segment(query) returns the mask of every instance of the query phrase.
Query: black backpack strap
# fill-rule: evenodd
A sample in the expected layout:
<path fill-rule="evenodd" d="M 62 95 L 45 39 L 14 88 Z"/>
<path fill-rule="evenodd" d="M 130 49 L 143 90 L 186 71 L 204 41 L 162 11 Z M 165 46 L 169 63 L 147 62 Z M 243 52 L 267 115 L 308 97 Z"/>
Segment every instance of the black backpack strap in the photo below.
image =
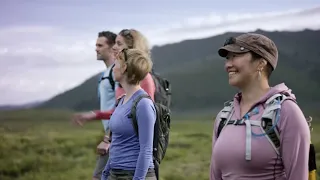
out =
<path fill-rule="evenodd" d="M 226 123 L 227 119 L 222 119 L 219 123 L 217 131 L 217 135 L 216 133 L 217 137 L 218 138 L 222 130 Z"/>
<path fill-rule="evenodd" d="M 138 128 L 138 126 L 136 116 L 136 109 L 138 104 L 140 100 L 144 98 L 148 98 L 152 100 L 150 96 L 146 94 L 142 94 L 144 95 L 137 96 L 139 97 L 134 100 L 131 110 L 131 112 L 128 117 L 132 119 L 132 123 L 137 136 L 139 137 Z M 159 179 L 159 163 L 154 157 L 154 148 L 153 150 L 153 158 L 155 173 L 157 179 Z M 158 141 L 157 134 L 157 132 L 154 136 L 154 140 L 153 145 L 154 146 L 156 142 L 156 145 L 159 143 L 154 141 Z M 159 125 L 156 120 L 155 126 L 155 129 L 159 129 L 156 126 L 160 126 Z"/>
<path fill-rule="evenodd" d="M 125 94 L 124 94 L 118 98 L 115 103 L 115 107 L 117 107 L 122 99 L 125 99 L 123 98 L 127 95 Z"/>
<path fill-rule="evenodd" d="M 121 96 L 119 96 L 121 97 L 117 99 L 115 105 L 115 107 L 117 107 L 122 99 L 124 99 L 125 95 L 125 94 Z M 109 141 L 111 142 L 112 133 L 111 129 L 110 132 L 109 136 L 110 140 Z"/>
<path fill-rule="evenodd" d="M 156 179 L 159 180 L 159 164 L 157 160 L 152 161 L 154 162 L 154 167 L 155 171 Z"/>
<path fill-rule="evenodd" d="M 316 161 L 316 153 L 314 145 L 311 143 L 310 143 L 309 158 L 309 171 L 312 171 L 317 170 Z"/>
<path fill-rule="evenodd" d="M 224 108 L 218 113 L 218 117 L 217 120 L 220 119 L 221 121 L 219 123 L 216 135 L 217 137 L 218 138 L 223 128 L 227 125 L 231 124 L 240 125 L 240 120 L 231 120 L 232 117 L 234 112 L 233 107 L 233 100 L 231 100 L 224 103 Z"/>
<path fill-rule="evenodd" d="M 112 88 L 112 90 L 115 90 L 115 82 L 113 78 L 113 69 L 115 65 L 116 64 L 113 64 L 109 72 L 109 73 L 108 77 L 101 77 L 100 82 L 99 80 L 99 84 L 102 80 L 107 79 L 108 79 L 110 84 Z"/>
<path fill-rule="evenodd" d="M 115 65 L 116 64 L 113 64 L 109 72 L 108 79 L 110 84 L 112 88 L 112 90 L 115 90 L 115 82 L 113 78 L 113 69 Z"/>
<path fill-rule="evenodd" d="M 133 119 L 132 120 L 132 123 L 135 131 L 138 137 L 139 137 L 138 130 L 138 125 L 136 117 L 136 109 L 138 104 L 140 100 L 144 98 L 148 98 L 151 99 L 151 97 L 150 96 L 146 94 L 141 94 L 143 95 L 139 95 L 133 102 L 132 108 L 131 109 L 131 113 L 129 114 L 129 118 Z"/>

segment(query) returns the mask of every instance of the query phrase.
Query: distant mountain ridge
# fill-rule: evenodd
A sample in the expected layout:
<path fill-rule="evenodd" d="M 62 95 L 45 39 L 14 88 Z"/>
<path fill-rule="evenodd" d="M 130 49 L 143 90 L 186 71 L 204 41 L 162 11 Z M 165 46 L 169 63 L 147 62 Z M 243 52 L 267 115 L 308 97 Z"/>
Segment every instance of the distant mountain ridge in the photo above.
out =
<path fill-rule="evenodd" d="M 225 101 L 233 97 L 236 90 L 228 85 L 227 75 L 223 68 L 224 61 L 217 53 L 218 48 L 221 47 L 227 37 L 234 36 L 241 34 L 236 32 L 229 32 L 224 34 L 207 38 L 195 40 L 187 40 L 179 43 L 175 43 L 162 46 L 155 46 L 152 50 L 152 58 L 154 62 L 154 69 L 172 82 L 173 92 L 173 110 L 178 111 L 188 111 L 200 109 L 207 109 L 211 107 L 221 107 Z M 268 32 L 257 29 L 256 33 L 264 34 L 274 40 L 279 50 L 279 61 L 277 69 L 272 75 L 270 81 L 272 85 L 284 82 L 291 88 L 298 98 L 298 102 L 304 107 L 311 106 L 311 104 L 320 104 L 320 82 L 319 78 L 320 72 L 320 49 L 318 48 L 320 43 L 320 31 L 306 30 L 298 32 Z M 97 97 L 97 86 L 98 76 L 95 75 L 76 87 L 54 97 L 40 106 L 42 108 L 57 108 L 78 110 L 99 109 L 99 101 Z"/>
<path fill-rule="evenodd" d="M 35 101 L 37 102 L 33 102 L 20 105 L 0 105 L 0 111 L 16 110 L 27 109 L 35 108 L 39 106 L 44 102 L 40 101 Z"/>

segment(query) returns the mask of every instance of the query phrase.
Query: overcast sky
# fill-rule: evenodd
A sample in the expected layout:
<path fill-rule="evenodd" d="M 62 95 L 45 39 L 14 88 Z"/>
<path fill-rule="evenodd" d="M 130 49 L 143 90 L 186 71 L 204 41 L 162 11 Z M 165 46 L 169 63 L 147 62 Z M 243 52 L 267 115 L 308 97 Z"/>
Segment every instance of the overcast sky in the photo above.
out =
<path fill-rule="evenodd" d="M 136 28 L 146 35 L 152 45 L 161 45 L 188 39 L 202 38 L 219 34 L 229 31 L 252 31 L 258 28 L 266 30 L 301 30 L 305 28 L 320 29 L 320 0 L 284 0 L 280 1 L 270 0 L 226 0 L 222 1 L 212 0 L 119 0 L 115 1 L 105 0 L 1 0 L 0 6 L 0 104 L 18 104 L 47 99 L 59 93 L 78 85 L 91 76 L 104 69 L 104 65 L 95 59 L 95 42 L 98 30 L 111 30 L 117 33 L 124 28 Z"/>

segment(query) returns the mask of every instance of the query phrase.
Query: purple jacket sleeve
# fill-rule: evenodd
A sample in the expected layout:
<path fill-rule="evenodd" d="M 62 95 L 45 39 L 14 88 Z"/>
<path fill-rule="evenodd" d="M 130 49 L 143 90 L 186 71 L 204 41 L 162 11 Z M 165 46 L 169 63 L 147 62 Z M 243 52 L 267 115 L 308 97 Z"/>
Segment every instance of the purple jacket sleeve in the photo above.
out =
<path fill-rule="evenodd" d="M 156 111 L 153 103 L 150 99 L 144 98 L 139 102 L 137 106 L 137 110 L 136 114 L 139 132 L 139 136 L 140 150 L 138 158 L 134 176 L 133 180 L 144 180 L 146 176 L 150 163 L 151 162 L 153 161 L 152 152 L 153 147 L 154 127 L 156 119 Z"/>
<path fill-rule="evenodd" d="M 210 170 L 209 174 L 210 176 L 210 180 L 222 180 L 222 175 L 220 171 L 216 168 L 215 163 L 216 162 L 213 158 L 213 151 L 215 143 L 215 142 L 217 139 L 216 135 L 218 127 L 220 120 L 219 121 L 220 114 L 220 112 L 217 116 L 215 121 L 214 122 L 213 130 L 212 143 L 212 152 L 210 166 Z"/>
<path fill-rule="evenodd" d="M 108 160 L 106 165 L 102 173 L 101 180 L 107 180 L 109 175 L 110 175 L 110 160 Z"/>
<path fill-rule="evenodd" d="M 290 100 L 286 100 L 282 105 L 280 116 L 279 132 L 280 134 L 281 147 L 280 151 L 283 161 L 286 174 L 288 180 L 297 180 L 308 179 L 308 160 L 310 144 L 310 131 L 306 120 L 302 112 L 296 103 Z"/>

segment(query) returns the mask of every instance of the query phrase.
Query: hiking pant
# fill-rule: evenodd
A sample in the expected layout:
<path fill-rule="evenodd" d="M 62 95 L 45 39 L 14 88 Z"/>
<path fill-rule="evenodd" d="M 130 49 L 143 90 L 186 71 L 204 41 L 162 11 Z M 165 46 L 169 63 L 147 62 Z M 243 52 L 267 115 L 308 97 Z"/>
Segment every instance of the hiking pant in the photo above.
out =
<path fill-rule="evenodd" d="M 94 177 L 100 180 L 101 178 L 102 173 L 107 163 L 109 156 L 109 151 L 104 155 L 98 155 L 95 169 L 94 170 L 93 177 Z"/>
<path fill-rule="evenodd" d="M 129 170 L 112 169 L 110 170 L 110 174 L 107 180 L 132 180 L 135 172 L 133 169 L 133 171 Z M 146 176 L 145 180 L 157 180 L 154 169 L 149 169 Z"/>

